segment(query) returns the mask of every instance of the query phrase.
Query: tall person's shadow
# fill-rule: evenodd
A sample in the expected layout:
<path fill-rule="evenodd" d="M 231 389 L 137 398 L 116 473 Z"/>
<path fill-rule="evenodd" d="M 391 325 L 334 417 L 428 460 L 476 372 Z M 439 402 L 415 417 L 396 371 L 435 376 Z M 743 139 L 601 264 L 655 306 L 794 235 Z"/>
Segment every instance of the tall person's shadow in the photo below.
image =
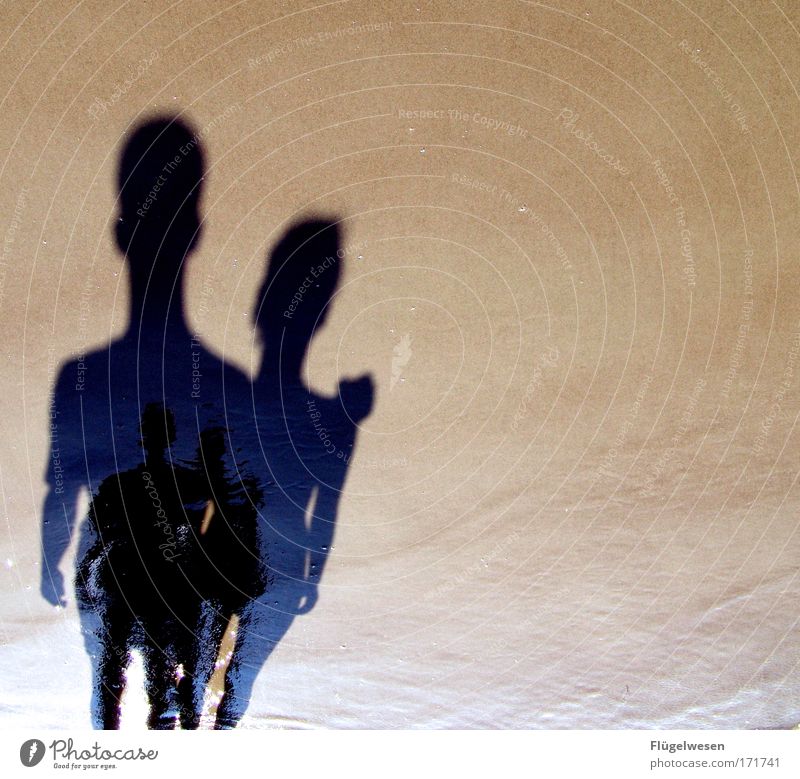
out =
<path fill-rule="evenodd" d="M 342 260 L 339 226 L 333 221 L 308 220 L 291 227 L 271 254 L 267 274 L 257 301 L 256 319 L 264 347 L 261 369 L 253 386 L 253 401 L 258 413 L 258 434 L 267 476 L 261 513 L 261 542 L 269 560 L 270 584 L 265 594 L 245 608 L 226 677 L 225 694 L 217 712 L 216 728 L 235 728 L 250 702 L 255 679 L 298 615 L 306 614 L 316 605 L 319 585 L 332 544 L 339 502 L 355 443 L 358 424 L 369 414 L 373 401 L 373 382 L 368 375 L 354 381 L 341 381 L 335 397 L 322 397 L 307 386 L 301 373 L 312 338 L 326 320 L 338 284 Z"/>
<path fill-rule="evenodd" d="M 198 603 L 208 596 L 197 580 L 220 568 L 191 538 L 198 538 L 197 516 L 212 515 L 213 528 L 255 518 L 260 499 L 258 485 L 244 471 L 260 453 L 246 450 L 247 430 L 254 432 L 251 385 L 244 375 L 212 354 L 187 324 L 184 308 L 184 269 L 198 242 L 202 223 L 198 209 L 205 165 L 197 136 L 183 123 L 167 118 L 146 122 L 133 133 L 122 154 L 118 174 L 120 212 L 114 233 L 129 270 L 131 302 L 129 325 L 121 337 L 106 346 L 62 366 L 49 409 L 50 451 L 42 526 L 42 596 L 53 605 L 65 605 L 67 595 L 61 563 L 74 534 L 79 531 L 77 592 L 84 635 L 93 666 L 92 705 L 94 725 L 105 728 L 118 728 L 124 671 L 135 648 L 144 650 L 151 727 L 175 727 L 178 664 L 191 672 L 193 662 L 174 647 L 174 629 L 157 630 L 142 614 L 162 614 L 186 633 L 199 635 L 195 619 Z M 140 550 L 145 538 L 182 540 L 186 554 L 175 556 L 175 547 L 164 547 L 157 564 L 161 583 L 184 578 L 193 587 L 154 586 L 148 565 L 131 568 L 126 561 L 153 559 L 154 549 Z M 173 494 L 186 463 L 208 461 L 214 464 L 203 473 L 205 484 L 183 496 Z M 184 683 L 183 721 L 189 727 L 196 725 L 198 697 L 203 680 L 201 673 L 197 685 Z M 257 573 L 261 563 L 257 549 L 223 543 L 227 555 L 238 555 L 244 570 Z M 93 521 L 79 522 L 79 498 L 85 490 L 95 497 Z M 235 497 L 237 520 L 229 521 L 222 494 Z M 162 486 L 152 490 L 143 475 L 148 469 L 159 472 Z M 113 554 L 100 536 L 101 526 L 124 553 Z M 217 495 L 204 513 L 195 503 L 198 495 Z M 82 581 L 93 566 L 105 569 L 98 581 Z M 164 521 L 155 534 L 144 524 Z M 224 573 L 237 565 L 229 559 L 221 566 Z M 233 484 L 221 491 L 220 478 L 231 479 Z M 237 438 L 236 452 L 228 445 L 229 435 Z M 208 458 L 202 455 L 204 442 L 213 450 Z M 165 510 L 165 491 L 170 493 L 169 510 Z"/>

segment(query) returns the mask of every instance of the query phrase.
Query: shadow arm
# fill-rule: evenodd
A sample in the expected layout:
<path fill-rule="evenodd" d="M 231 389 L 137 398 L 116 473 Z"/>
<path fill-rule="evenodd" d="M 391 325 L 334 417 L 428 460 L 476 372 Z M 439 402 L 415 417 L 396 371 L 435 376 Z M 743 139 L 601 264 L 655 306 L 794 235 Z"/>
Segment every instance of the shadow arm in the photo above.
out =
<path fill-rule="evenodd" d="M 76 525 L 78 504 L 83 482 L 77 475 L 76 458 L 66 459 L 64 453 L 75 439 L 75 433 L 73 415 L 68 412 L 71 397 L 66 386 L 65 371 L 62 371 L 49 407 L 48 429 L 50 442 L 45 478 L 47 489 L 42 511 L 41 538 L 42 555 L 41 578 L 41 594 L 50 604 L 63 606 L 65 602 L 64 577 L 59 567 L 69 545 Z"/>

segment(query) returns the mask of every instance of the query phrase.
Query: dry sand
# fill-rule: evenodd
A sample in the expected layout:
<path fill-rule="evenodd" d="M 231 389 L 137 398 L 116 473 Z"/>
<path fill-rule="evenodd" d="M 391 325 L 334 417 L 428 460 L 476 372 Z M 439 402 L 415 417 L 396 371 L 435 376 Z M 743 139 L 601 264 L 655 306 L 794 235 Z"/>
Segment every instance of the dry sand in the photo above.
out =
<path fill-rule="evenodd" d="M 40 526 L 48 452 L 48 402 L 59 365 L 118 336 L 127 323 L 127 276 L 113 237 L 117 155 L 136 124 L 156 113 L 177 113 L 200 133 L 208 161 L 202 241 L 188 271 L 189 319 L 212 349 L 252 374 L 261 358 L 251 315 L 267 254 L 289 221 L 318 212 L 342 218 L 346 256 L 340 293 L 306 364 L 313 388 L 331 394 L 339 378 L 371 373 L 377 389 L 374 410 L 362 425 L 340 506 L 335 542 L 316 609 L 296 622 L 259 677 L 243 727 L 785 728 L 800 722 L 798 663 L 798 389 L 800 385 L 800 305 L 798 299 L 800 15 L 791 3 L 728 4 L 568 3 L 178 2 L 14 4 L 3 11 L 0 134 L 0 311 L 6 361 L 0 380 L 2 399 L 2 719 L 8 726 L 89 726 L 89 668 L 73 600 L 57 611 L 39 596 Z M 143 727 L 132 694 L 125 727 Z"/>

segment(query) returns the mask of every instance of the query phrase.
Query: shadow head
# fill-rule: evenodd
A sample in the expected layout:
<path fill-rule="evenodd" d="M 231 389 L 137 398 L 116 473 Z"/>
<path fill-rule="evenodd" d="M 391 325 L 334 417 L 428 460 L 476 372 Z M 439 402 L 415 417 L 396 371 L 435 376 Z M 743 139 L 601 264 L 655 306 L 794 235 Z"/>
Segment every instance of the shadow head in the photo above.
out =
<path fill-rule="evenodd" d="M 145 449 L 146 459 L 163 460 L 164 452 L 176 440 L 176 427 L 174 414 L 171 410 L 167 409 L 160 403 L 148 403 L 142 413 L 140 423 L 140 445 Z"/>
<path fill-rule="evenodd" d="M 324 324 L 330 309 L 330 303 L 338 287 L 344 255 L 341 246 L 341 229 L 336 221 L 324 219 L 310 219 L 295 224 L 287 230 L 270 255 L 268 271 L 258 296 L 256 318 L 261 337 L 268 347 L 275 348 L 282 343 L 284 349 L 290 349 L 301 354 L 305 352 L 316 330 Z"/>
<path fill-rule="evenodd" d="M 123 150 L 119 164 L 117 181 L 119 193 L 120 212 L 116 227 L 116 240 L 121 251 L 126 255 L 132 271 L 169 271 L 174 276 L 186 256 L 199 241 L 201 226 L 199 207 L 204 171 L 204 157 L 199 138 L 188 125 L 175 118 L 159 117 L 146 122 L 136 129 Z"/>

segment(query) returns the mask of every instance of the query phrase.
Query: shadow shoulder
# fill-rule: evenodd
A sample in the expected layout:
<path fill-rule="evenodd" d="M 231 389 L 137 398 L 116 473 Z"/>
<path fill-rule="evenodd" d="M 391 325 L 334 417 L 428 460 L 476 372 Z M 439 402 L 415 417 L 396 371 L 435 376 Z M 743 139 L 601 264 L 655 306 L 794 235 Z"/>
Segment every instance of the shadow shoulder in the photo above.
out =
<path fill-rule="evenodd" d="M 61 363 L 53 389 L 54 395 L 64 397 L 70 395 L 83 393 L 100 383 L 107 381 L 109 373 L 108 367 L 113 345 L 108 347 L 77 356 L 73 355 Z"/>

